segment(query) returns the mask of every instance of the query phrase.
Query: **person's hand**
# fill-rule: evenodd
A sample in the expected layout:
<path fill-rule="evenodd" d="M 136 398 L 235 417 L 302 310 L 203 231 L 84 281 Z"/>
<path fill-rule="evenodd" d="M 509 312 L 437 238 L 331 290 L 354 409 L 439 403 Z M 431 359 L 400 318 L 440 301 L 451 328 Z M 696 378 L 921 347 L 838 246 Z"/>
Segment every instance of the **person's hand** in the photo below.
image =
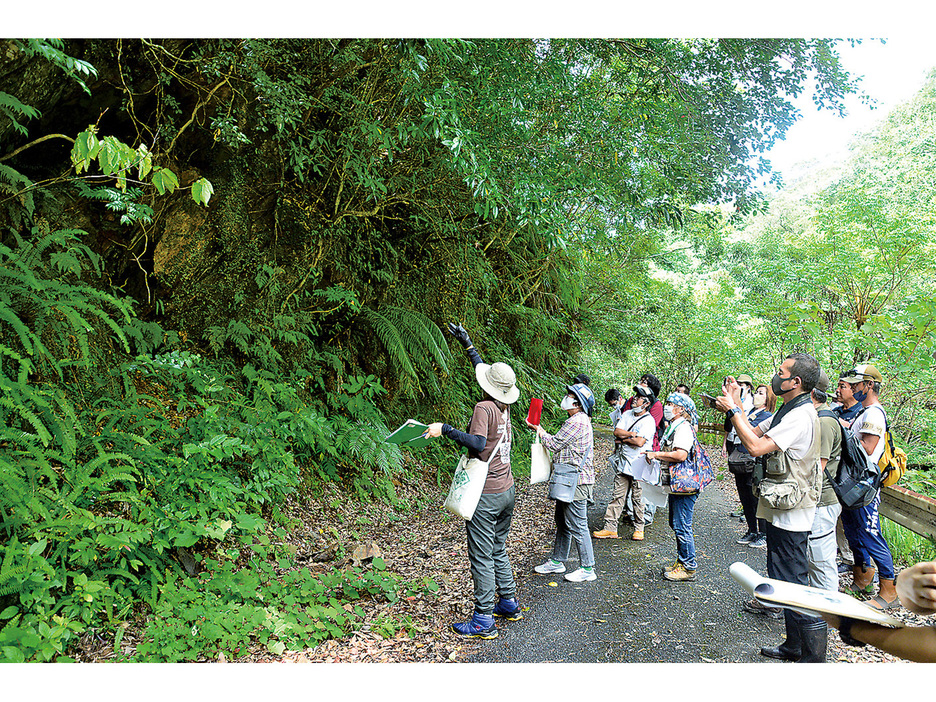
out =
<path fill-rule="evenodd" d="M 741 388 L 739 383 L 732 376 L 728 376 L 725 380 L 722 389 L 722 394 L 715 400 L 716 407 L 722 411 L 728 412 L 736 407 L 740 407 L 740 394 Z"/>
<path fill-rule="evenodd" d="M 452 334 L 454 338 L 460 342 L 465 349 L 469 348 L 473 345 L 466 330 L 460 323 L 456 324 L 450 322 L 447 323 L 448 331 Z"/>
<path fill-rule="evenodd" d="M 654 458 L 656 453 L 652 451 L 648 451 L 644 453 L 645 459 L 648 463 L 655 459 Z"/>
<path fill-rule="evenodd" d="M 442 432 L 443 423 L 439 422 L 428 425 L 425 436 L 429 438 L 435 438 L 441 436 Z"/>
<path fill-rule="evenodd" d="M 918 563 L 900 572 L 897 578 L 896 587 L 898 596 L 902 605 L 908 610 L 916 614 L 933 614 L 936 610 L 936 561 Z"/>

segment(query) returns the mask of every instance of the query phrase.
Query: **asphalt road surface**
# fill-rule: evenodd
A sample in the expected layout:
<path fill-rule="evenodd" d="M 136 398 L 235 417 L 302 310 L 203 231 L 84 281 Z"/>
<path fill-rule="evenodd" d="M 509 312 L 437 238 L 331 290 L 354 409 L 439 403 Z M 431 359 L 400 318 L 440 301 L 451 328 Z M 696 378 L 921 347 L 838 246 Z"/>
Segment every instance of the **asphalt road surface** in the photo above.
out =
<path fill-rule="evenodd" d="M 761 646 L 775 645 L 783 640 L 783 622 L 743 611 L 744 592 L 729 575 L 729 565 L 741 560 L 760 573 L 766 573 L 766 550 L 736 545 L 735 541 L 747 530 L 739 520 L 728 515 L 738 508 L 733 482 L 726 471 L 726 480 L 708 487 L 696 502 L 693 522 L 698 568 L 694 582 L 672 583 L 662 578 L 662 568 L 675 562 L 675 540 L 665 507 L 658 509 L 653 523 L 645 527 L 645 541 L 631 541 L 632 526 L 623 523 L 618 530 L 620 539 L 593 539 L 598 580 L 585 583 L 570 583 L 560 575 L 540 576 L 532 570 L 550 554 L 552 543 L 530 544 L 529 556 L 514 563 L 521 606 L 525 608 L 523 621 L 498 623 L 499 637 L 485 642 L 469 661 L 487 663 L 549 663 L 760 662 L 777 663 L 758 654 Z M 596 439 L 597 462 L 601 469 L 595 488 L 595 502 L 589 511 L 590 530 L 602 529 L 604 512 L 611 494 L 612 474 L 606 467 L 607 437 L 598 437 L 606 450 L 600 450 Z M 578 568 L 577 551 L 573 544 L 566 572 Z"/>

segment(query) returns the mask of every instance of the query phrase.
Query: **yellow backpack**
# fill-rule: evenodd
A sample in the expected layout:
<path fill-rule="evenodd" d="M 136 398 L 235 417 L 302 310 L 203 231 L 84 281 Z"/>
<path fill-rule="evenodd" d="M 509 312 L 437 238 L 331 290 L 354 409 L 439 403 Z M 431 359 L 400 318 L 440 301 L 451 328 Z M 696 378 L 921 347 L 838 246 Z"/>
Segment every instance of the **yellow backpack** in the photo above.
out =
<path fill-rule="evenodd" d="M 907 468 L 907 455 L 901 448 L 896 445 L 891 434 L 885 413 L 885 449 L 878 463 L 882 476 L 882 486 L 891 486 L 896 484 L 903 476 Z"/>

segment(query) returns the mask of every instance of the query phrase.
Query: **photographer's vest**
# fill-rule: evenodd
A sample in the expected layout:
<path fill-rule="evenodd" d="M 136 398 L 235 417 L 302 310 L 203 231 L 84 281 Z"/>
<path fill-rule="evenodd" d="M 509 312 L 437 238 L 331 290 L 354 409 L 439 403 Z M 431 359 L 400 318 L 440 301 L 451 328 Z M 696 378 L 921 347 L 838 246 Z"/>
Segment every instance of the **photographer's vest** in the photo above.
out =
<path fill-rule="evenodd" d="M 791 458 L 787 451 L 779 450 L 767 455 L 765 461 L 757 463 L 755 470 L 756 493 L 761 501 L 770 509 L 782 511 L 791 510 L 802 510 L 814 508 L 818 504 L 821 488 L 820 454 L 821 432 L 818 416 L 814 412 L 810 419 L 813 425 L 811 443 L 805 455 L 798 459 Z M 780 423 L 785 416 L 795 409 L 808 403 L 812 408 L 809 393 L 804 393 L 783 406 L 774 416 L 768 430 Z"/>

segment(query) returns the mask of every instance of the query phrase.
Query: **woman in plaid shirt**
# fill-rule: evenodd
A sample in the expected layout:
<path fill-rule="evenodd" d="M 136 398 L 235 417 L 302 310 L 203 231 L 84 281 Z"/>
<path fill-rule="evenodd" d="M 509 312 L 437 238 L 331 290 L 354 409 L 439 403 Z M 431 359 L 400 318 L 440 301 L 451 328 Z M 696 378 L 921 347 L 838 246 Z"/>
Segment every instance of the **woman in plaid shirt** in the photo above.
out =
<path fill-rule="evenodd" d="M 526 424 L 534 429 L 545 447 L 552 452 L 554 462 L 579 466 L 578 482 L 573 501 L 568 503 L 557 500 L 555 509 L 556 535 L 551 558 L 535 568 L 536 572 L 542 574 L 564 573 L 566 569 L 564 562 L 568 559 L 573 539 L 578 549 L 580 564 L 579 569 L 565 575 L 565 579 L 572 582 L 583 582 L 596 580 L 594 554 L 587 522 L 587 505 L 592 502 L 595 476 L 593 460 L 593 432 L 590 416 L 594 403 L 594 396 L 588 386 L 579 383 L 567 387 L 568 392 L 560 406 L 570 415 L 555 435 L 547 434 L 540 425 Z"/>

